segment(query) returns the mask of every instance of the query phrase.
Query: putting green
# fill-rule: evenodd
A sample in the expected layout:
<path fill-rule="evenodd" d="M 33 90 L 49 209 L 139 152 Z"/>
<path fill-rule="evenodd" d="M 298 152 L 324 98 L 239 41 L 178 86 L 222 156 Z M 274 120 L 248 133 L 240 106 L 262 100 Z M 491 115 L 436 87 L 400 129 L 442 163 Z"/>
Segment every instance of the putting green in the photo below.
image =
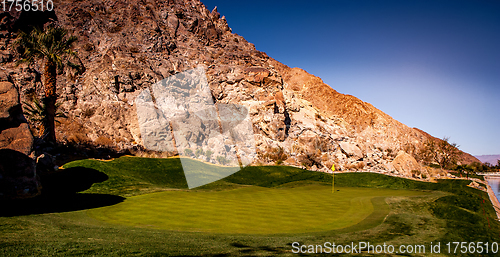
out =
<path fill-rule="evenodd" d="M 89 210 L 88 214 L 92 217 L 110 223 L 141 227 L 147 227 L 178 231 L 225 233 L 271 234 L 278 233 L 297 233 L 322 231 L 339 229 L 349 227 L 359 223 L 372 214 L 374 209 L 384 207 L 385 201 L 371 201 L 376 197 L 411 196 L 426 194 L 418 191 L 363 188 L 335 188 L 341 190 L 331 193 L 331 186 L 317 184 L 294 187 L 269 188 L 250 186 L 224 191 L 197 191 L 181 190 L 147 194 L 127 198 L 124 202 L 111 206 Z"/>

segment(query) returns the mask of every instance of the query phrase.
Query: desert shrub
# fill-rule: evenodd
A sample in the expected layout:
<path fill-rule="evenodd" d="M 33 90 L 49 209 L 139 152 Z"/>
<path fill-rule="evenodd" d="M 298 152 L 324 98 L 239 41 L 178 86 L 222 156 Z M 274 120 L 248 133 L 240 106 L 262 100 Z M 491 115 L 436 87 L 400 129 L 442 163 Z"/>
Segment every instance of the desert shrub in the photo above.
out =
<path fill-rule="evenodd" d="M 434 163 L 439 164 L 441 169 L 448 169 L 453 167 L 456 165 L 460 155 L 460 151 L 458 148 L 459 146 L 455 143 L 450 143 L 448 137 L 444 137 L 443 139 L 430 139 L 425 142 L 422 152 L 424 162 L 429 163 Z"/>
<path fill-rule="evenodd" d="M 229 163 L 230 161 L 223 156 L 217 156 L 216 160 L 221 164 L 224 165 Z"/>
<path fill-rule="evenodd" d="M 193 151 L 191 149 L 187 148 L 184 150 L 185 155 L 188 156 L 192 156 L 193 155 Z"/>
<path fill-rule="evenodd" d="M 198 149 L 195 151 L 195 155 L 197 158 L 202 155 L 205 155 L 204 151 L 202 150 L 204 149 Z"/>
<path fill-rule="evenodd" d="M 90 140 L 87 136 L 86 134 L 80 133 L 75 133 L 68 135 L 65 139 L 66 143 L 81 145 L 82 144 L 87 144 Z"/>
<path fill-rule="evenodd" d="M 87 136 L 88 132 L 81 122 L 79 122 L 70 118 L 62 119 L 61 118 L 58 130 L 62 133 L 59 134 L 59 140 L 64 143 L 69 144 L 85 145 L 91 142 L 90 138 Z"/>
<path fill-rule="evenodd" d="M 309 168 L 315 165 L 318 167 L 320 167 L 322 166 L 320 160 L 319 162 L 319 157 L 317 153 L 310 153 L 302 155 L 299 158 L 299 163 L 300 161 L 301 165 L 307 168 Z"/>
<path fill-rule="evenodd" d="M 206 155 L 208 159 L 211 159 L 211 157 L 213 153 L 211 150 L 207 150 L 205 153 L 205 157 Z"/>
<path fill-rule="evenodd" d="M 288 157 L 288 153 L 287 155 L 282 147 L 277 147 L 279 148 L 274 148 L 270 150 L 268 150 L 268 152 L 262 155 L 263 158 L 272 160 L 273 161 L 278 165 L 282 164 L 284 160 L 286 160 Z"/>
<path fill-rule="evenodd" d="M 114 144 L 113 140 L 108 137 L 104 136 L 99 136 L 95 141 L 96 144 L 102 146 L 112 146 Z"/>

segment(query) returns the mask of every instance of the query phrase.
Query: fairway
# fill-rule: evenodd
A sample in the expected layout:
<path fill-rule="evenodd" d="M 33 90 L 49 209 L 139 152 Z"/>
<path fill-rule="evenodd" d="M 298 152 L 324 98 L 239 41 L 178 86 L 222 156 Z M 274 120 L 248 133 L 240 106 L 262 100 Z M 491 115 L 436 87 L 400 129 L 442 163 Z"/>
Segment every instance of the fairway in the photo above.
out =
<path fill-rule="evenodd" d="M 425 194 L 417 191 L 362 188 L 342 188 L 334 193 L 331 192 L 331 186 L 318 184 L 295 187 L 267 188 L 255 186 L 243 187 L 231 190 L 219 191 L 168 191 L 131 197 L 116 205 L 89 210 L 88 212 L 91 217 L 115 224 L 163 229 L 177 231 L 225 233 L 271 234 L 278 233 L 296 233 L 315 232 L 339 229 L 349 227 L 358 223 L 366 218 L 376 209 L 382 206 L 373 206 L 372 199 L 376 197 L 411 196 Z M 385 205 L 385 201 L 377 201 L 376 205 Z"/>

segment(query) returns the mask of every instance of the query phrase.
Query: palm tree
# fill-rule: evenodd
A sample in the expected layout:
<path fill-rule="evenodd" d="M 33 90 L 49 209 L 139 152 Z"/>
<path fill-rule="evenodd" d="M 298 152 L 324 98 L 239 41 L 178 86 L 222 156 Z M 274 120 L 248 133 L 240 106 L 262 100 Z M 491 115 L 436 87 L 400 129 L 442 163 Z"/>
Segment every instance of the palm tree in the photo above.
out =
<path fill-rule="evenodd" d="M 43 31 L 38 28 L 33 28 L 29 33 L 21 31 L 18 36 L 14 44 L 20 51 L 22 57 L 17 64 L 24 63 L 32 64 L 37 60 L 41 60 L 43 65 L 43 77 L 44 95 L 43 102 L 45 109 L 43 116 L 45 122 L 41 123 L 46 127 L 42 129 L 47 133 L 47 140 L 56 144 L 55 127 L 56 104 L 57 96 L 56 88 L 58 71 L 62 71 L 65 66 L 63 59 L 73 56 L 77 54 L 71 49 L 73 44 L 77 39 L 75 36 L 68 36 L 66 29 L 59 27 L 50 27 Z M 72 67 L 78 67 L 68 61 L 66 64 Z"/>
<path fill-rule="evenodd" d="M 38 129 L 38 136 L 43 138 L 47 134 L 45 130 L 47 126 L 46 122 L 48 121 L 44 118 L 46 113 L 46 106 L 42 103 L 33 95 L 32 97 L 32 103 L 25 101 L 23 103 L 23 108 L 24 114 L 27 118 L 34 126 L 34 130 Z M 55 108 L 55 118 L 68 118 L 64 113 L 57 110 L 61 103 L 56 103 Z M 61 123 L 57 120 L 55 120 L 56 123 Z"/>

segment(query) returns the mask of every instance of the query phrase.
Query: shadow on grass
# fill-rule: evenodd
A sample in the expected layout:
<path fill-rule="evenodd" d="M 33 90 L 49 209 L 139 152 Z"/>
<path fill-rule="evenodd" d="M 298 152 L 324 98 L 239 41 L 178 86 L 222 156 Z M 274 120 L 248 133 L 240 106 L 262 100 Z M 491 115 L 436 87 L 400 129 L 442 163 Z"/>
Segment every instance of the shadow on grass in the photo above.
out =
<path fill-rule="evenodd" d="M 263 252 L 267 255 L 272 254 L 270 255 L 283 254 L 287 252 L 287 251 L 284 247 L 280 247 L 262 246 L 253 246 L 247 245 L 237 242 L 229 244 L 233 247 L 237 248 L 240 254 L 253 254 L 259 252 Z"/>
<path fill-rule="evenodd" d="M 125 198 L 119 196 L 104 194 L 97 194 L 77 193 L 87 190 L 95 183 L 106 181 L 109 177 L 102 172 L 92 169 L 80 167 L 76 167 L 62 170 L 58 172 L 41 176 L 42 192 L 40 196 L 31 199 L 13 200 L 5 200 L 1 202 L 0 215 L 4 217 L 37 214 L 74 211 L 95 208 L 112 205 L 122 202 Z"/>

